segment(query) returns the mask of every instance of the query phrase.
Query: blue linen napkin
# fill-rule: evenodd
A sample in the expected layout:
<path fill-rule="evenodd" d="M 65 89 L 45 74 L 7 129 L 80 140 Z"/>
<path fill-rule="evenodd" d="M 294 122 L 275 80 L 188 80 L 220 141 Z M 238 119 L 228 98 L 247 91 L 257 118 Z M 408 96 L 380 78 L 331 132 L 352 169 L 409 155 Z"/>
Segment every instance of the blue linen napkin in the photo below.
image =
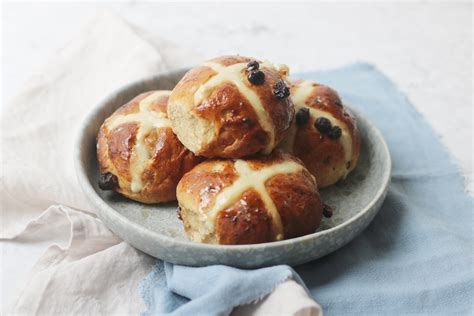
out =
<path fill-rule="evenodd" d="M 430 127 L 393 83 L 371 65 L 359 63 L 334 70 L 306 73 L 294 76 L 313 80 L 334 87 L 347 103 L 363 112 L 382 132 L 389 146 L 393 162 L 392 182 L 385 202 L 373 222 L 360 236 L 343 248 L 323 258 L 296 268 L 314 298 L 323 308 L 326 315 L 370 314 L 398 315 L 410 313 L 436 315 L 469 314 L 473 312 L 474 283 L 473 270 L 473 199 L 465 193 L 462 179 L 456 167 Z M 264 296 L 285 279 L 292 278 L 301 282 L 296 274 L 287 265 L 254 270 L 242 270 L 221 266 L 193 268 L 164 264 L 159 259 L 152 273 L 142 282 L 141 293 L 148 310 L 144 315 L 154 315 L 174 312 L 175 315 L 205 314 L 209 315 L 226 314 L 234 307 Z"/>
<path fill-rule="evenodd" d="M 252 270 L 239 269 L 221 265 L 217 265 L 205 267 L 191 267 L 175 265 L 158 260 L 153 269 L 140 286 L 140 292 L 148 310 L 141 315 L 161 315 L 165 314 L 180 315 L 228 315 L 235 306 L 246 304 L 259 299 L 272 292 L 277 285 L 291 278 L 298 282 L 308 291 L 299 277 L 290 266 L 282 265 Z"/>

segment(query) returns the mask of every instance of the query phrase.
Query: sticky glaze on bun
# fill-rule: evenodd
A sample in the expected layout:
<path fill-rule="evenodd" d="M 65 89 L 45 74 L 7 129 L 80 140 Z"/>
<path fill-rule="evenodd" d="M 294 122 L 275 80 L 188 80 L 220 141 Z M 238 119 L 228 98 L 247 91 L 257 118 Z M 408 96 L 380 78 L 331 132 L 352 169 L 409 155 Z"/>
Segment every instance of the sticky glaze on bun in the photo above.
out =
<path fill-rule="evenodd" d="M 181 215 L 187 235 L 191 241 L 216 244 L 248 244 L 268 242 L 291 238 L 315 232 L 319 226 L 323 208 L 314 177 L 307 170 L 298 159 L 287 153 L 275 150 L 271 155 L 247 160 L 208 160 L 196 166 L 182 178 L 177 187 L 177 196 Z"/>
<path fill-rule="evenodd" d="M 289 69 L 285 66 L 275 66 L 269 63 L 242 56 L 225 56 L 210 60 L 192 69 L 184 76 L 173 90 L 169 100 L 168 113 L 174 132 L 185 146 L 197 155 L 208 157 L 238 158 L 259 153 L 269 154 L 281 140 L 289 127 L 294 115 L 294 110 L 289 93 L 289 88 L 285 80 Z"/>
<path fill-rule="evenodd" d="M 307 168 L 316 178 L 319 189 L 326 187 L 346 177 L 356 166 L 360 152 L 360 135 L 354 118 L 344 107 L 336 91 L 326 86 L 305 80 L 293 81 L 291 88 L 291 95 L 295 108 L 295 118 L 288 134 L 280 147 L 291 152 L 303 162 Z"/>
<path fill-rule="evenodd" d="M 184 174 L 202 160 L 196 156 L 182 145 L 172 131 L 170 122 L 167 116 L 167 104 L 170 91 L 151 91 L 139 95 L 129 102 L 121 107 L 106 120 L 101 127 L 97 139 L 97 154 L 100 170 L 99 187 L 104 190 L 113 190 L 131 199 L 145 203 L 155 203 L 176 200 L 176 187 L 178 182 Z"/>

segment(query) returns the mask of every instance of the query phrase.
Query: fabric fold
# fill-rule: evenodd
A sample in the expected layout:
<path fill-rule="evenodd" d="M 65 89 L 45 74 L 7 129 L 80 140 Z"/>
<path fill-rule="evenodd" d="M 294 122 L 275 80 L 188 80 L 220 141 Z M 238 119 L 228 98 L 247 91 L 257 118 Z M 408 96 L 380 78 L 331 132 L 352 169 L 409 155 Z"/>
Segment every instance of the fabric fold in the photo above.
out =
<path fill-rule="evenodd" d="M 12 309 L 12 314 L 36 314 L 40 315 L 63 314 L 98 314 L 106 312 L 115 313 L 134 313 L 144 308 L 137 291 L 138 283 L 148 274 L 154 259 L 128 245 L 113 234 L 96 217 L 62 206 L 52 206 L 36 220 L 32 222 L 12 242 L 24 242 L 29 239 L 42 239 L 46 236 L 50 237 L 50 224 L 55 226 L 59 231 L 66 231 L 70 233 L 68 241 L 50 245 L 32 269 Z"/>
<path fill-rule="evenodd" d="M 251 270 L 240 269 L 219 265 L 203 267 L 189 267 L 169 264 L 158 261 L 153 268 L 152 272 L 140 285 L 141 294 L 147 307 L 147 311 L 142 314 L 147 316 L 156 315 L 188 315 L 198 313 L 204 315 L 228 315 L 237 306 L 259 303 L 278 286 L 289 280 L 298 281 L 298 289 L 303 289 L 303 293 L 297 293 L 302 297 L 309 297 L 305 285 L 291 267 L 283 265 Z M 300 309 L 306 308 L 310 315 L 321 315 L 320 307 L 311 300 L 305 305 L 299 305 Z M 255 307 L 251 311 L 245 307 L 242 311 L 236 310 L 237 315 L 246 312 L 255 313 Z M 285 302 L 274 303 L 281 308 L 285 307 Z M 291 293 L 286 291 L 286 299 L 291 300 Z M 282 310 L 273 308 L 273 314 Z M 298 311 L 293 307 L 292 314 Z M 293 281 L 286 284 L 293 284 Z"/>

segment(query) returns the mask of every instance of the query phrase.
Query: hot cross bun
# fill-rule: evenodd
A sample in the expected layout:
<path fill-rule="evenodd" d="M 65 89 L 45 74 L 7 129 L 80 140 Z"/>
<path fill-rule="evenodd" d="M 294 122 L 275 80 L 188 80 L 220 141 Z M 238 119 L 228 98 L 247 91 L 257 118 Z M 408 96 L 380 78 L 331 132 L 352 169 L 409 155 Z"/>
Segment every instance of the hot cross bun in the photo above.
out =
<path fill-rule="evenodd" d="M 359 157 L 360 149 L 360 135 L 354 118 L 344 107 L 336 91 L 326 86 L 305 80 L 293 81 L 291 88 L 291 95 L 295 108 L 296 115 L 287 137 L 282 143 L 281 147 L 291 152 L 302 161 L 308 169 L 316 178 L 318 187 L 322 188 L 331 185 L 344 178 L 355 168 Z"/>
<path fill-rule="evenodd" d="M 289 93 L 289 89 L 285 82 L 289 69 L 285 66 L 277 66 L 250 58 L 239 56 L 225 56 L 213 59 L 189 71 L 181 80 L 173 90 L 169 100 L 168 113 L 174 131 L 182 143 L 195 154 L 207 157 L 238 158 L 258 153 L 269 154 L 281 140 L 289 127 L 294 115 L 294 110 Z"/>
<path fill-rule="evenodd" d="M 167 115 L 166 109 L 170 91 L 151 91 L 139 95 L 129 102 L 121 107 L 106 120 L 101 127 L 97 139 L 97 153 L 101 175 L 99 182 L 99 188 L 106 190 L 113 190 L 131 199 L 145 203 L 155 203 L 176 200 L 176 185 L 183 175 L 202 160 L 184 147 L 173 133 Z"/>
<path fill-rule="evenodd" d="M 307 170 L 298 159 L 287 153 L 276 150 L 271 155 L 249 160 L 208 160 L 195 167 L 182 178 L 177 187 L 177 196 L 182 220 L 189 239 L 197 242 L 217 244 L 246 244 L 261 243 L 282 240 L 313 233 L 319 227 L 323 208 L 314 177 Z"/>

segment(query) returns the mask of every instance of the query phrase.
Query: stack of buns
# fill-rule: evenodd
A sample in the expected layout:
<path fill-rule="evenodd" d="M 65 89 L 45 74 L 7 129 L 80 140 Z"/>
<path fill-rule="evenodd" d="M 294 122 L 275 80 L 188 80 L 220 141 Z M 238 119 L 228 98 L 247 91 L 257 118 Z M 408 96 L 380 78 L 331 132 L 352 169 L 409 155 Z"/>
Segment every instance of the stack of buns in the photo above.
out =
<path fill-rule="evenodd" d="M 141 94 L 117 110 L 101 126 L 97 140 L 97 149 L 100 172 L 99 187 L 104 190 L 113 190 L 131 199 L 145 203 L 159 203 L 178 199 L 178 211 L 189 239 L 198 242 L 218 244 L 247 244 L 269 242 L 301 236 L 315 232 L 320 224 L 324 206 L 320 198 L 318 188 L 329 186 L 346 177 L 356 166 L 360 149 L 360 137 L 354 118 L 346 110 L 336 92 L 328 87 L 309 81 L 290 81 L 288 67 L 274 65 L 268 62 L 240 56 L 223 56 L 204 63 L 188 71 L 172 91 L 152 91 Z"/>

